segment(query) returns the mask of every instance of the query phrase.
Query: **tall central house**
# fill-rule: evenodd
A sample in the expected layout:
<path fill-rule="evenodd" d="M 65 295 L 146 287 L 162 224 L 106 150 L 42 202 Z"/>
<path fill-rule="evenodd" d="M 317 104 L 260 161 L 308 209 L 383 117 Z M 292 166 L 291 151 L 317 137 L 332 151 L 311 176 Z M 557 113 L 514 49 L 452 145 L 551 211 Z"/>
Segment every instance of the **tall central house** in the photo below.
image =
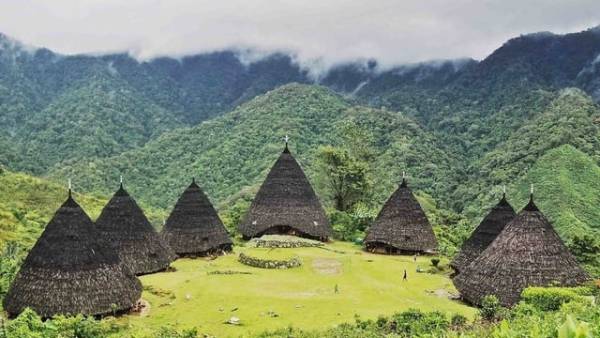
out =
<path fill-rule="evenodd" d="M 259 190 L 244 220 L 238 227 L 244 238 L 260 237 L 265 234 L 285 234 L 327 241 L 332 234 L 332 230 L 327 217 L 312 187 L 300 166 L 290 152 L 286 141 L 285 148 L 273 166 Z"/>
<path fill-rule="evenodd" d="M 393 254 L 411 254 L 422 253 L 429 254 L 437 252 L 437 241 L 433 229 L 419 203 L 408 186 L 406 179 L 404 177 L 398 189 L 391 196 L 385 204 L 373 224 L 369 229 L 364 241 L 366 250 L 374 253 Z"/>

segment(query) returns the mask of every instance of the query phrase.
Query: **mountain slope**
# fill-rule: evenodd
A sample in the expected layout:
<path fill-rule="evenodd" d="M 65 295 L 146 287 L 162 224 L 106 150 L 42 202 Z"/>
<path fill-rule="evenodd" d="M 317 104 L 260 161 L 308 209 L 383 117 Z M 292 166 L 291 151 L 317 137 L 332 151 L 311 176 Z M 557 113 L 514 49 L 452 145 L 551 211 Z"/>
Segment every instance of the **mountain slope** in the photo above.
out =
<path fill-rule="evenodd" d="M 32 245 L 54 213 L 67 197 L 66 185 L 61 185 L 20 173 L 11 172 L 0 167 L 0 247 L 4 247 L 7 241 L 17 241 L 26 246 Z M 82 205 L 87 212 L 94 218 L 98 216 L 105 201 L 101 199 L 76 193 L 75 197 Z"/>
<path fill-rule="evenodd" d="M 517 201 L 516 206 L 522 207 L 527 202 L 529 185 L 534 183 L 536 204 L 548 217 L 564 239 L 570 239 L 576 235 L 591 234 L 600 235 L 600 185 L 600 166 L 586 154 L 571 145 L 564 145 L 548 151 L 538 159 L 525 176 L 516 187 L 513 201 Z"/>
<path fill-rule="evenodd" d="M 577 89 L 565 89 L 543 110 L 533 116 L 509 136 L 506 140 L 493 150 L 487 153 L 479 160 L 471 163 L 468 176 L 469 183 L 457 191 L 457 196 L 462 196 L 463 200 L 468 201 L 464 211 L 470 217 L 480 214 L 484 206 L 489 205 L 496 198 L 489 192 L 489 187 L 498 187 L 504 184 L 509 186 L 527 174 L 528 170 L 549 150 L 565 144 L 569 144 L 589 155 L 593 161 L 600 164 L 600 125 L 594 122 L 600 115 L 600 107 L 592 102 L 589 96 Z"/>
<path fill-rule="evenodd" d="M 381 155 L 374 167 L 381 169 L 380 184 L 375 185 L 382 191 L 381 198 L 391 189 L 398 179 L 402 170 L 414 173 L 416 186 L 427 187 L 429 192 L 452 189 L 452 181 L 433 184 L 443 173 L 448 173 L 457 160 L 451 157 L 436 143 L 435 139 L 414 122 L 400 114 L 352 105 L 337 94 L 323 87 L 290 84 L 259 96 L 230 113 L 203 123 L 195 127 L 167 133 L 143 147 L 107 160 L 81 164 L 53 171 L 52 177 L 58 178 L 70 176 L 77 177 L 87 191 L 105 191 L 107 183 L 122 173 L 132 182 L 130 189 L 150 204 L 163 207 L 170 206 L 183 188 L 194 175 L 214 201 L 222 201 L 247 187 L 259 184 L 283 148 L 282 136 L 289 134 L 291 138 L 291 149 L 313 182 L 315 172 L 313 161 L 318 145 L 336 144 L 335 132 L 339 122 L 351 120 L 373 132 L 377 149 Z"/>
<path fill-rule="evenodd" d="M 21 139 L 20 150 L 23 155 L 22 164 L 16 168 L 36 173 L 43 173 L 45 169 L 57 164 L 66 159 L 75 160 L 86 158 L 101 158 L 118 154 L 129 149 L 138 147 L 166 131 L 183 125 L 171 113 L 147 101 L 125 85 L 107 75 L 99 75 L 66 92 L 57 98 L 34 118 L 25 122 L 18 132 L 16 137 Z"/>

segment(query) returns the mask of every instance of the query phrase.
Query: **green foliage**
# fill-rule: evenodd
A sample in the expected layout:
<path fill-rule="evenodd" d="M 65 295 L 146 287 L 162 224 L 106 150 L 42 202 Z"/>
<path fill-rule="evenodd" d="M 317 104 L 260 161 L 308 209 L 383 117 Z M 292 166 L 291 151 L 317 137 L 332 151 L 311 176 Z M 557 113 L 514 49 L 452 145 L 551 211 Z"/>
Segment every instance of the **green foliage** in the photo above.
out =
<path fill-rule="evenodd" d="M 8 291 L 10 284 L 16 275 L 25 256 L 25 251 L 22 245 L 17 242 L 11 241 L 6 243 L 0 257 L 0 298 L 3 298 Z"/>
<path fill-rule="evenodd" d="M 3 326 L 3 331 L 0 337 L 5 338 L 104 338 L 113 333 L 118 332 L 120 328 L 110 326 L 108 323 L 97 321 L 90 317 L 79 316 L 69 317 L 60 316 L 44 322 L 33 310 L 26 309 L 16 319 L 6 322 Z"/>
<path fill-rule="evenodd" d="M 482 299 L 481 306 L 479 312 L 481 316 L 484 320 L 491 321 L 498 319 L 499 314 L 501 309 L 500 303 L 498 299 L 495 295 L 487 295 Z"/>
<path fill-rule="evenodd" d="M 528 287 L 522 293 L 521 298 L 523 302 L 531 304 L 541 311 L 557 311 L 563 304 L 575 301 L 578 302 L 584 302 L 585 298 L 581 295 L 586 291 L 585 288 L 563 288 L 555 287 L 551 288 L 533 287 Z"/>
<path fill-rule="evenodd" d="M 419 310 L 409 310 L 392 316 L 390 321 L 391 331 L 401 337 L 406 337 L 441 336 L 448 328 L 450 323 L 444 314 L 436 311 L 428 313 L 424 313 Z"/>
<path fill-rule="evenodd" d="M 450 323 L 453 328 L 459 328 L 464 327 L 467 323 L 467 318 L 464 316 L 460 314 L 453 314 L 451 317 Z"/>
<path fill-rule="evenodd" d="M 328 211 L 328 215 L 334 232 L 335 238 L 346 241 L 354 241 L 361 240 L 365 237 L 365 232 L 370 225 L 375 219 L 377 211 L 363 204 L 358 204 L 351 211 L 345 212 L 333 209 Z"/>
<path fill-rule="evenodd" d="M 577 257 L 578 261 L 582 264 L 595 276 L 600 276 L 600 241 L 590 235 L 585 234 L 583 235 L 575 235 L 568 244 L 570 252 Z"/>
<path fill-rule="evenodd" d="M 587 323 L 579 322 L 575 320 L 572 316 L 568 315 L 566 320 L 564 324 L 558 328 L 558 338 L 592 338 L 594 337 Z"/>
<path fill-rule="evenodd" d="M 369 174 L 370 170 L 368 163 L 357 159 L 346 150 L 335 148 L 331 146 L 324 146 L 319 148 L 317 158 L 321 168 L 327 190 L 330 194 L 336 209 L 340 211 L 348 211 L 358 202 L 367 200 L 366 198 L 371 191 L 372 186 L 372 182 Z"/>
<path fill-rule="evenodd" d="M 170 326 L 166 326 L 158 330 L 158 332 L 154 333 L 147 338 L 194 338 L 198 337 L 198 333 L 196 329 L 179 330 L 175 328 Z"/>

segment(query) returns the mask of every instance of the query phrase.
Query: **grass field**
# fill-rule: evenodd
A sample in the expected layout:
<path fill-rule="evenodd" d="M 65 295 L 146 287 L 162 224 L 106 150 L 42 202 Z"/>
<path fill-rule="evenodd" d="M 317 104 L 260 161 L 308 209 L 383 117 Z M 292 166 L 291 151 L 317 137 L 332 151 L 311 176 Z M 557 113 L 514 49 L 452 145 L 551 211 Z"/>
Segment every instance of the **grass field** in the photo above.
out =
<path fill-rule="evenodd" d="M 358 246 L 347 243 L 332 243 L 323 248 L 269 249 L 237 247 L 234 253 L 214 260 L 200 259 L 180 259 L 172 264 L 178 271 L 154 274 L 140 277 L 145 288 L 143 297 L 150 305 L 142 314 L 122 317 L 119 321 L 128 323 L 133 331 L 143 332 L 167 324 L 174 324 L 181 328 L 197 327 L 201 333 L 222 337 L 245 337 L 262 331 L 291 326 L 308 329 L 322 328 L 353 321 L 356 314 L 365 319 L 412 308 L 416 308 L 426 311 L 437 310 L 449 313 L 460 313 L 471 318 L 475 312 L 473 308 L 449 299 L 447 294 L 455 291 L 448 277 L 440 274 L 416 273 L 417 266 L 427 270 L 430 266 L 430 257 L 419 257 L 415 263 L 413 257 L 375 255 L 363 252 Z M 237 262 L 237 256 L 240 252 L 263 257 L 271 256 L 278 259 L 298 255 L 304 264 L 299 268 L 287 270 L 268 270 L 249 267 Z M 233 316 L 238 317 L 241 325 L 237 326 L 223 323 Z M 252 274 L 210 274 L 210 272 L 227 270 Z M 408 281 L 402 281 L 404 269 L 408 271 Z"/>

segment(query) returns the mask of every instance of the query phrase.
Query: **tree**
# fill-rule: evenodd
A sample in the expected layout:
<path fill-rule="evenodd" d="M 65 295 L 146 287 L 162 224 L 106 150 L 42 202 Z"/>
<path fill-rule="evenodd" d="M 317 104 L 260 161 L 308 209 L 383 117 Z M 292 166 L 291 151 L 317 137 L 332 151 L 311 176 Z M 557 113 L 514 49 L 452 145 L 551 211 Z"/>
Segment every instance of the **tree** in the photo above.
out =
<path fill-rule="evenodd" d="M 324 181 L 327 190 L 334 203 L 334 207 L 340 211 L 350 211 L 359 201 L 366 201 L 372 192 L 373 181 L 372 176 L 373 170 L 371 165 L 374 161 L 375 155 L 373 148 L 373 136 L 369 131 L 350 120 L 340 122 L 336 125 L 335 138 L 339 144 L 320 147 L 317 154 L 317 161 L 320 167 L 321 181 Z"/>
<path fill-rule="evenodd" d="M 350 155 L 347 150 L 330 146 L 319 147 L 318 158 L 322 173 L 325 177 L 326 184 L 336 209 L 340 211 L 348 211 L 358 202 L 362 200 L 370 191 L 372 186 L 372 182 L 369 176 L 369 168 L 367 164 Z"/>

